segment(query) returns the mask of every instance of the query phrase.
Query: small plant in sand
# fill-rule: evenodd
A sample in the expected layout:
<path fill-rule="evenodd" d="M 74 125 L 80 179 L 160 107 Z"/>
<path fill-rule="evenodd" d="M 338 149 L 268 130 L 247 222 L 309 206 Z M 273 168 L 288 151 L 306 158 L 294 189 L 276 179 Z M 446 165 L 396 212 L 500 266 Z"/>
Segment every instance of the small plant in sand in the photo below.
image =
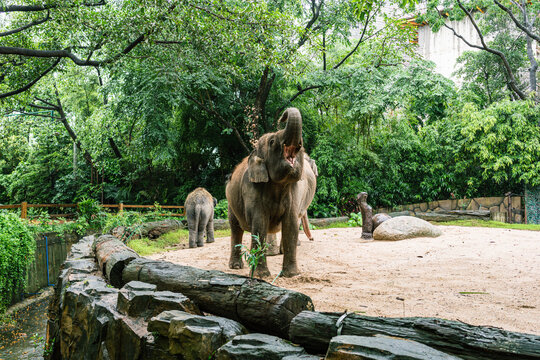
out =
<path fill-rule="evenodd" d="M 260 259 L 264 258 L 266 251 L 268 248 L 268 243 L 261 244 L 260 240 L 258 235 L 252 235 L 253 242 L 254 246 L 250 249 L 246 246 L 242 244 L 235 245 L 241 249 L 241 256 L 245 259 L 249 266 L 250 270 L 250 278 L 253 279 L 255 271 L 259 263 Z"/>

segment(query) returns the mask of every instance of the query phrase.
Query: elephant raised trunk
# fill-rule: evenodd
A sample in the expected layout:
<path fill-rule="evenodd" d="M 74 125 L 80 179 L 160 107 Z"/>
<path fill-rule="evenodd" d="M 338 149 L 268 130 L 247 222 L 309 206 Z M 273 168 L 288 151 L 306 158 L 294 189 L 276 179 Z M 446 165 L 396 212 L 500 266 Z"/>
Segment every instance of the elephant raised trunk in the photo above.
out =
<path fill-rule="evenodd" d="M 283 153 L 285 158 L 290 165 L 294 166 L 296 159 L 296 155 L 301 148 L 302 144 L 302 120 L 301 115 L 298 109 L 294 108 L 288 108 L 283 114 L 281 118 L 280 117 L 280 122 L 287 121 L 287 124 L 284 130 L 284 136 Z"/>

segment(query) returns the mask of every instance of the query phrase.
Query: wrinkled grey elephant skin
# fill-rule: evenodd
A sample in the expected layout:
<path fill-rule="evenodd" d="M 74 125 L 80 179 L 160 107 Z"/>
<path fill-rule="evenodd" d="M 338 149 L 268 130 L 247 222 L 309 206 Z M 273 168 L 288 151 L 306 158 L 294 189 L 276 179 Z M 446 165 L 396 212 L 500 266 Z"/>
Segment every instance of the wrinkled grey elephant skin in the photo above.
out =
<path fill-rule="evenodd" d="M 253 152 L 236 167 L 226 187 L 226 194 L 229 206 L 229 220 L 231 227 L 231 252 L 229 267 L 233 269 L 242 268 L 241 249 L 236 245 L 241 244 L 243 231 L 252 233 L 252 247 L 256 246 L 257 237 L 262 244 L 267 241 L 267 234 L 281 231 L 284 256 L 282 274 L 288 277 L 299 274 L 296 257 L 296 248 L 298 240 L 299 224 L 314 196 L 316 184 L 316 178 L 311 165 L 305 157 L 302 138 L 302 119 L 299 110 L 295 108 L 288 108 L 279 120 L 288 122 L 285 129 L 263 135 L 258 141 Z M 259 261 L 256 272 L 257 276 L 270 276 L 265 258 Z"/>
<path fill-rule="evenodd" d="M 214 210 L 217 201 L 208 191 L 201 187 L 194 190 L 188 195 L 184 204 L 189 233 L 189 248 L 202 247 L 204 244 L 204 236 L 206 231 L 206 242 L 210 243 L 214 242 L 214 228 L 213 224 Z"/>

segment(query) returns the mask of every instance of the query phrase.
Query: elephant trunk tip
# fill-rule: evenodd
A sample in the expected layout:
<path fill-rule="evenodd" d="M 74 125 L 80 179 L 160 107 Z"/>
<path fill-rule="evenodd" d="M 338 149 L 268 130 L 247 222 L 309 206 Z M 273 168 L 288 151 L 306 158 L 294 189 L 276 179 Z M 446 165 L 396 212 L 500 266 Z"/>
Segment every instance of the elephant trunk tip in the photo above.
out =
<path fill-rule="evenodd" d="M 287 121 L 287 124 L 284 130 L 284 141 L 287 146 L 301 146 L 302 140 L 302 118 L 300 112 L 297 108 L 288 108 L 282 115 L 281 121 Z"/>
<path fill-rule="evenodd" d="M 284 122 L 289 120 L 289 118 L 293 117 L 301 119 L 301 115 L 300 110 L 294 107 L 290 107 L 285 110 L 279 120 L 279 122 Z"/>

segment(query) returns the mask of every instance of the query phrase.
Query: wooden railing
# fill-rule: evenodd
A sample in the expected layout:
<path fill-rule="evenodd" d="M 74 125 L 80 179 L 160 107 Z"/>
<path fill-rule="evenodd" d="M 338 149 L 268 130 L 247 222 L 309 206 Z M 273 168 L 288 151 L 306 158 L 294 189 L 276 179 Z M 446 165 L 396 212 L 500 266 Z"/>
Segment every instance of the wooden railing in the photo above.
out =
<path fill-rule="evenodd" d="M 28 208 L 74 208 L 78 207 L 78 204 L 29 204 L 26 202 L 22 202 L 21 204 L 5 205 L 0 205 L 0 209 L 14 209 L 21 208 L 21 218 L 25 219 L 28 215 Z M 132 208 L 156 208 L 156 205 L 135 205 L 119 203 L 120 204 L 101 204 L 100 206 L 104 208 L 118 208 L 119 212 L 121 212 L 125 209 Z M 185 214 L 184 206 L 174 205 L 157 205 L 161 209 L 180 209 L 183 211 L 181 213 L 173 214 L 160 214 L 166 216 L 178 216 L 176 217 L 184 216 Z"/>

